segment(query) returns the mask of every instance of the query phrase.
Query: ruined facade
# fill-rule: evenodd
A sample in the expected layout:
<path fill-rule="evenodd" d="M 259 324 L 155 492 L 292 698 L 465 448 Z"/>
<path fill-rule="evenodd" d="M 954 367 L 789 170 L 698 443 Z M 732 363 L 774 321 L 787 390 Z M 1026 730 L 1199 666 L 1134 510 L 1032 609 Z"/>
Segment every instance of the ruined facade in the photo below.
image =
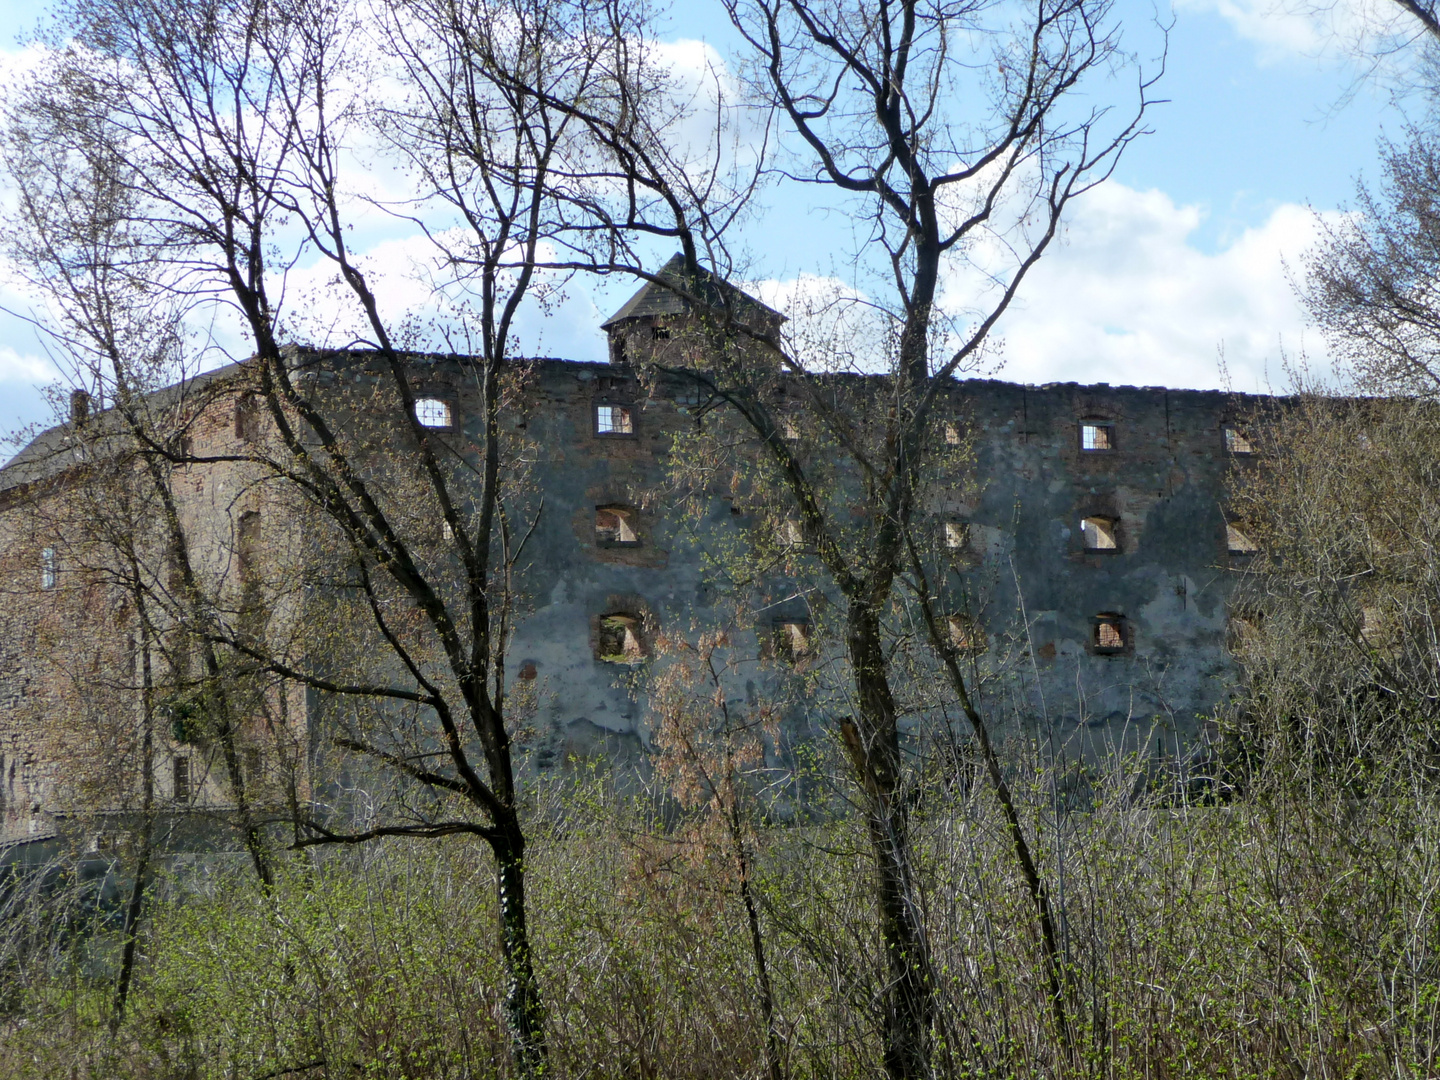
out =
<path fill-rule="evenodd" d="M 1234 683 L 1227 643 L 1227 599 L 1252 547 L 1224 512 L 1227 477 L 1250 457 L 1243 419 L 1252 403 L 1222 393 L 1074 384 L 1030 385 L 963 379 L 947 390 L 940 432 L 966 448 L 965 474 L 932 486 L 924 510 L 957 580 L 969 583 L 951 629 L 969 652 L 1020 674 L 998 689 L 1031 720 L 1034 735 L 1067 747 L 1184 747 Z M 637 381 L 628 362 L 651 357 L 684 360 L 683 309 L 648 287 L 608 322 L 612 364 L 533 360 L 507 423 L 529 448 L 527 481 L 544 499 L 527 551 L 507 678 L 532 704 L 523 738 L 531 768 L 554 769 L 585 756 L 638 757 L 649 740 L 644 704 L 627 681 L 658 628 L 702 625 L 713 613 L 716 594 L 703 538 L 741 537 L 761 524 L 719 491 L 699 518 L 678 519 L 665 505 L 668 455 L 675 438 L 695 425 L 694 392 L 681 383 Z M 141 769 L 136 731 L 140 687 L 132 596 L 83 551 L 100 541 L 80 525 L 102 509 L 94 427 L 81 402 L 71 423 L 42 434 L 0 473 L 0 843 L 44 837 L 99 798 L 104 776 Z M 179 467 L 174 486 L 206 576 L 236 619 L 264 617 L 280 633 L 306 602 L 265 569 L 305 557 L 303 529 L 240 457 L 265 434 L 237 366 L 188 385 L 185 454 L 218 459 Z M 323 753 L 324 696 L 275 680 L 255 690 L 237 734 L 240 764 L 262 799 L 267 784 L 306 794 Z M 185 739 L 183 707 L 172 706 L 149 751 L 157 795 L 173 807 L 226 807 L 226 761 Z M 464 357 L 419 357 L 413 379 L 420 423 L 459 445 L 476 436 L 473 388 Z M 758 652 L 804 648 L 811 602 L 782 584 L 759 599 L 747 646 Z M 360 357 L 296 353 L 297 380 L 313 394 L 365 394 L 383 381 Z M 162 590 L 170 573 L 163 538 L 146 532 L 136 564 Z M 111 508 L 145 522 L 145 505 Z"/>

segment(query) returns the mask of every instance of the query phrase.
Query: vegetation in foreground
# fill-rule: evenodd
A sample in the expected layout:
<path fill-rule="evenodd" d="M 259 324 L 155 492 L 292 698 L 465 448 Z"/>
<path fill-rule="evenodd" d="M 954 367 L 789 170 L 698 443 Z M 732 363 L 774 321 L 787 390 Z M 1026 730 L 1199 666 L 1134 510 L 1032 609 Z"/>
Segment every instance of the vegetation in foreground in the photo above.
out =
<path fill-rule="evenodd" d="M 1143 774 L 1118 768 L 1092 778 L 1093 805 L 1047 828 L 1048 781 L 1029 790 L 1032 824 L 1057 887 L 1078 1056 L 1068 1061 L 1055 1034 L 1034 921 L 997 812 L 983 791 L 935 784 L 916 813 L 917 867 L 941 1010 L 935 1034 L 937 1076 L 1260 1077 L 1428 1076 L 1437 1066 L 1437 807 L 1397 782 L 1367 798 L 1258 780 L 1248 796 L 1225 802 L 1178 799 L 1172 791 L 1137 794 Z M 44 938 L 52 947 L 9 950 L 0 1077 L 472 1077 L 509 1075 L 502 957 L 495 931 L 493 864 L 472 842 L 441 843 L 402 841 L 280 862 L 270 898 L 241 863 L 172 873 L 145 926 L 128 1012 L 116 1030 L 111 1009 L 119 935 L 101 921 Z M 655 800 L 621 797 L 598 781 L 551 794 L 531 858 L 538 977 L 546 995 L 552 1074 L 559 1077 L 738 1077 L 766 1075 L 766 1023 L 735 862 L 703 814 L 657 813 Z M 869 858 L 861 823 L 844 818 L 823 824 L 758 826 L 748 835 L 783 1077 L 880 1076 L 881 966 L 868 907 Z"/>

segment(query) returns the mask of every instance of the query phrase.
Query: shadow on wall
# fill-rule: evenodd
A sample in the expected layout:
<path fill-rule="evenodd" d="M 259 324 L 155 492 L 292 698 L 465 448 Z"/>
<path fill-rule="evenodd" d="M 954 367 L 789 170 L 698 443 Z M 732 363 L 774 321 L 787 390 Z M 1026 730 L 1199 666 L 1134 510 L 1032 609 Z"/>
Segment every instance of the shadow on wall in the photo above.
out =
<path fill-rule="evenodd" d="M 557 767 L 578 770 L 595 766 L 620 772 L 640 770 L 647 758 L 641 739 L 632 732 L 611 731 L 583 717 L 569 721 L 562 727 L 557 725 L 543 744 L 535 751 L 534 766 L 545 771 Z"/>

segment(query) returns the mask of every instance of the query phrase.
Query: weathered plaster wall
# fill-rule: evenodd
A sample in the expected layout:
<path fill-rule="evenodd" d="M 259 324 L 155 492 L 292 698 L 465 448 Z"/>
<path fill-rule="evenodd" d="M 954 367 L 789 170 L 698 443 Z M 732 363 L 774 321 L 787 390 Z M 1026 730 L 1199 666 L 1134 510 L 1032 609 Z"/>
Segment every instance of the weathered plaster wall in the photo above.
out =
<path fill-rule="evenodd" d="M 1224 513 L 1226 476 L 1245 461 L 1227 452 L 1224 431 L 1247 404 L 1226 394 L 1069 384 L 1034 387 L 980 380 L 955 383 L 943 408 L 967 447 L 966 463 L 931 489 L 926 508 L 938 533 L 947 521 L 969 526 L 969 545 L 957 553 L 943 590 L 957 608 L 975 612 L 990 646 L 979 663 L 986 703 L 1006 709 L 1014 732 L 1049 737 L 1086 752 L 1142 742 L 1157 724 L 1169 751 L 1186 741 L 1232 684 L 1225 604 L 1240 565 L 1228 552 Z M 714 620 L 714 594 L 697 547 L 666 508 L 666 461 L 672 438 L 693 425 L 688 396 L 678 384 L 646 393 L 623 367 L 538 360 L 506 424 L 527 446 L 528 473 L 514 509 L 541 510 L 519 585 L 528 597 L 509 655 L 509 683 L 534 710 L 522 739 L 536 768 L 558 768 L 575 759 L 636 760 L 650 738 L 644 708 L 627 685 L 635 669 L 598 658 L 599 619 L 616 610 L 640 614 L 650 628 L 687 630 Z M 36 590 L 45 531 L 64 516 L 48 500 L 65 497 L 62 489 L 34 494 L 12 488 L 0 510 L 0 572 L 7 598 L 0 631 L 0 841 L 34 836 L 51 808 L 63 808 L 64 739 L 53 738 L 53 725 L 76 708 L 62 677 L 75 658 L 41 655 L 48 624 L 83 631 L 94 596 L 71 577 L 54 597 Z M 238 604 L 236 529 L 242 513 L 261 514 L 260 545 L 276 568 L 301 557 L 302 540 L 279 495 L 234 461 L 178 469 L 175 484 L 200 571 Z M 444 397 L 454 408 L 455 428 L 441 435 L 465 458 L 479 438 L 479 405 L 472 374 L 463 360 L 437 359 L 416 363 L 415 391 Z M 361 365 L 331 362 L 296 378 L 318 396 L 350 395 L 342 409 L 375 414 L 385 379 Z M 246 449 L 235 419 L 236 393 L 216 393 L 190 422 L 195 453 L 225 455 Z M 318 751 L 317 696 L 284 691 L 289 740 Z M 705 519 L 689 526 L 714 540 L 737 540 L 752 521 L 717 495 Z M 633 506 L 637 546 L 597 541 L 594 510 L 612 505 Z M 1078 525 L 1092 513 L 1117 520 L 1118 551 L 1084 551 Z M 1102 612 L 1123 617 L 1127 646 L 1113 655 L 1095 649 L 1095 617 Z M 221 807 L 227 798 L 210 762 L 197 761 L 192 780 L 195 803 Z M 598 433 L 595 410 L 602 403 L 632 407 L 633 434 Z M 1113 426 L 1113 449 L 1082 450 L 1079 427 L 1086 418 Z M 161 740 L 156 776 L 165 797 L 169 757 L 198 751 Z M 270 613 L 280 631 L 304 601 L 276 595 Z M 122 651 L 109 660 L 113 684 L 134 679 Z M 121 706 L 109 719 L 133 736 L 139 713 Z M 764 652 L 765 629 L 741 646 Z M 164 574 L 162 545 L 152 544 L 157 574 Z M 129 640 L 134 627 L 113 626 L 117 641 Z M 789 584 L 777 580 L 773 598 L 783 602 Z M 417 503 L 413 525 L 423 528 L 426 509 Z M 277 572 L 266 588 L 282 589 L 285 574 Z"/>
<path fill-rule="evenodd" d="M 1244 402 L 1222 393 L 1066 384 L 1037 387 L 978 380 L 957 383 L 946 408 L 973 448 L 973 475 L 957 475 L 931 495 L 935 528 L 951 520 L 969 525 L 971 540 L 946 588 L 958 604 L 975 611 L 992 646 L 981 663 L 1010 673 L 989 686 L 995 701 L 1025 699 L 1033 731 L 1087 752 L 1141 744 L 1156 723 L 1169 753 L 1188 740 L 1232 684 L 1225 603 L 1240 562 L 1227 552 L 1224 509 L 1226 476 L 1241 461 L 1226 451 L 1224 431 Z M 663 514 L 642 514 L 641 548 L 608 550 L 594 544 L 593 511 L 608 502 L 642 505 L 663 487 L 670 434 L 691 423 L 684 406 L 665 393 L 636 403 L 634 438 L 596 436 L 591 409 L 599 402 L 629 400 L 635 390 L 606 365 L 540 364 L 528 398 L 527 431 L 539 448 L 534 477 L 546 500 L 526 579 L 535 607 L 518 628 L 511 671 L 535 684 L 542 766 L 575 754 L 612 754 L 648 741 L 643 712 L 624 685 L 628 669 L 595 659 L 595 618 L 611 610 L 643 611 L 661 625 L 686 627 L 706 619 L 711 596 L 695 546 L 681 541 Z M 1118 521 L 1119 550 L 1103 554 L 1084 551 L 1079 519 L 1094 513 Z M 1095 615 L 1122 615 L 1127 639 L 1124 651 L 1108 655 L 1095 650 Z M 1082 451 L 1079 424 L 1087 418 L 1113 425 L 1113 450 Z M 732 531 L 744 525 L 718 499 L 704 528 Z"/>
<path fill-rule="evenodd" d="M 1227 648 L 1227 598 L 1243 561 L 1228 553 L 1224 507 L 1227 475 L 1244 461 L 1227 452 L 1224 431 L 1245 408 L 1243 401 L 1222 393 L 1063 384 L 1035 388 L 995 382 L 968 382 L 957 387 L 957 405 L 973 418 L 979 494 L 967 515 L 988 537 L 986 565 L 990 599 L 986 620 L 996 632 L 1027 626 L 1041 694 L 1032 694 L 1036 724 L 1070 742 L 1135 743 L 1157 718 L 1172 737 L 1193 738 L 1198 720 L 1225 696 L 1235 673 Z M 1079 521 L 1090 514 L 1118 519 L 1119 551 L 1098 553 L 1084 550 Z M 1104 611 L 1125 617 L 1128 647 L 1118 654 L 1099 654 L 1094 647 L 1094 617 Z M 1082 451 L 1079 426 L 1086 417 L 1113 424 L 1114 449 Z"/>

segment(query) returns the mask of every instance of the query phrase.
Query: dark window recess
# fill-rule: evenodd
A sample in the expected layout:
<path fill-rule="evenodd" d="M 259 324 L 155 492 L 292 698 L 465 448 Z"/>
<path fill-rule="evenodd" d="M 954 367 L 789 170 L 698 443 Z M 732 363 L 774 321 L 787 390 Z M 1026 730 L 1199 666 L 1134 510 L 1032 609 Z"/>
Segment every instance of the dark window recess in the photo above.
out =
<path fill-rule="evenodd" d="M 258 563 L 261 536 L 260 532 L 261 520 L 260 512 L 249 511 L 241 514 L 237 526 L 237 557 L 239 577 L 242 585 L 253 585 L 258 577 Z"/>
<path fill-rule="evenodd" d="M 644 659 L 647 653 L 642 634 L 642 621 L 638 616 L 628 613 L 615 613 L 600 617 L 597 647 L 598 658 L 603 662 L 622 664 L 636 663 Z"/>
<path fill-rule="evenodd" d="M 1085 551 L 1118 551 L 1116 522 L 1111 518 L 1093 516 L 1081 519 L 1081 532 Z"/>
<path fill-rule="evenodd" d="M 173 759 L 172 766 L 172 792 L 175 802 L 190 802 L 190 776 L 189 761 L 187 757 L 178 756 Z"/>
<path fill-rule="evenodd" d="M 245 749 L 244 762 L 244 774 L 248 783 L 252 785 L 259 784 L 263 777 L 263 761 L 261 750 L 255 746 Z"/>
<path fill-rule="evenodd" d="M 652 341 L 669 340 L 671 336 L 671 332 L 669 327 L 657 321 L 651 325 L 651 329 Z"/>
<path fill-rule="evenodd" d="M 623 506 L 597 506 L 595 512 L 595 530 L 597 543 L 608 545 L 635 545 L 640 542 L 635 527 L 636 514 L 634 508 Z"/>
<path fill-rule="evenodd" d="M 1110 613 L 1102 613 L 1096 616 L 1093 633 L 1093 647 L 1097 653 L 1116 653 L 1124 650 L 1127 644 L 1125 620 L 1121 615 Z"/>
<path fill-rule="evenodd" d="M 600 435 L 633 435 L 635 430 L 632 409 L 628 406 L 604 404 L 595 406 L 595 432 Z"/>
<path fill-rule="evenodd" d="M 1114 425 L 1108 422 L 1096 420 L 1092 421 L 1083 421 L 1081 425 L 1081 449 L 1085 451 L 1108 451 L 1114 449 L 1115 441 L 1114 437 L 1115 433 Z"/>
<path fill-rule="evenodd" d="M 191 744 L 199 742 L 203 734 L 204 716 L 204 706 L 202 697 L 196 693 L 178 697 L 170 701 L 164 708 L 164 714 L 168 717 L 171 737 L 174 742 L 180 744 Z"/>

